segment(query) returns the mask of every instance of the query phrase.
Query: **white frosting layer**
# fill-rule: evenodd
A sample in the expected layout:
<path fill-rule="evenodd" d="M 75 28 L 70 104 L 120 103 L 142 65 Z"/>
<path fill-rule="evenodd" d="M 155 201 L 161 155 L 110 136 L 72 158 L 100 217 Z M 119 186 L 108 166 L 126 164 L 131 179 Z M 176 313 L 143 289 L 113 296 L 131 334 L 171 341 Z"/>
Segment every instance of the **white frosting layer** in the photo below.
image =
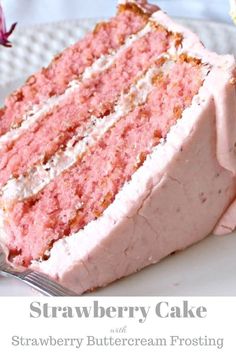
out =
<path fill-rule="evenodd" d="M 38 165 L 32 168 L 28 175 L 10 179 L 3 188 L 1 192 L 2 196 L 1 200 L 5 206 L 14 202 L 28 198 L 36 194 L 41 190 L 56 177 L 74 164 L 83 153 L 85 153 L 88 148 L 92 146 L 103 136 L 105 132 L 121 118 L 133 109 L 133 107 L 145 103 L 148 95 L 153 88 L 152 79 L 160 70 L 157 66 L 152 66 L 146 73 L 136 84 L 131 86 L 129 93 L 122 95 L 115 107 L 114 113 L 102 119 L 94 117 L 91 117 L 90 121 L 83 129 L 79 129 L 70 141 L 69 140 L 64 150 L 57 153 L 44 165 Z M 166 74 L 170 72 L 174 61 L 168 60 L 161 68 Z M 202 77 L 205 78 L 209 70 L 209 66 L 202 67 Z M 171 59 L 168 52 L 159 56 L 164 57 Z M 173 48 L 170 48 L 170 52 L 172 53 Z"/>
<path fill-rule="evenodd" d="M 21 125 L 19 127 L 13 128 L 5 134 L 0 137 L 0 149 L 7 143 L 11 142 L 17 139 L 38 121 L 42 115 L 48 113 L 55 107 L 65 100 L 73 93 L 80 88 L 81 82 L 92 77 L 96 74 L 98 74 L 106 70 L 113 65 L 117 57 L 119 57 L 123 51 L 130 47 L 133 43 L 141 38 L 154 29 L 149 23 L 145 27 L 136 34 L 128 37 L 123 45 L 116 51 L 110 54 L 102 56 L 93 63 L 90 67 L 86 68 L 80 80 L 74 80 L 70 82 L 67 88 L 63 94 L 59 96 L 54 96 L 48 99 L 44 102 L 38 105 L 34 105 L 31 109 L 24 114 Z"/>
<path fill-rule="evenodd" d="M 126 94 L 122 94 L 117 104 L 113 113 L 103 119 L 92 117 L 87 126 L 79 130 L 67 144 L 66 149 L 57 153 L 44 165 L 38 165 L 30 171 L 28 176 L 21 176 L 17 179 L 14 178 L 9 180 L 2 190 L 2 201 L 5 206 L 15 201 L 24 199 L 36 194 L 61 173 L 73 165 L 84 152 L 98 141 L 110 127 L 111 127 L 122 117 L 130 112 L 134 107 L 145 103 L 147 98 L 153 87 L 152 78 L 161 70 L 165 70 L 166 74 L 171 68 L 171 62 L 167 62 L 161 69 L 155 65 L 149 69 L 146 73 L 136 84 L 131 87 L 130 91 Z"/>

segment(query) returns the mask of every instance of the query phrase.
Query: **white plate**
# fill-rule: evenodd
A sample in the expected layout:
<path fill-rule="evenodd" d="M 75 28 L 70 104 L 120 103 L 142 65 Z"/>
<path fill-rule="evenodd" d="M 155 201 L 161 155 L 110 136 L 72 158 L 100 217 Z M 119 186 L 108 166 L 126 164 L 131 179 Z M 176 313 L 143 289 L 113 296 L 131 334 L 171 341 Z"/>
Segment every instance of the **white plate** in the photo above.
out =
<path fill-rule="evenodd" d="M 222 237 L 211 236 L 193 247 L 169 257 L 158 264 L 149 267 L 134 275 L 130 276 L 92 294 L 93 295 L 168 295 L 172 296 L 183 295 L 236 295 L 236 259 L 235 255 L 236 243 L 236 233 L 231 235 Z M 30 74 L 42 66 L 47 64 L 54 54 L 75 41 L 94 25 L 95 20 L 83 20 L 83 21 L 59 23 L 18 30 L 14 35 L 14 47 L 10 49 L 0 48 L 0 100 L 3 101 L 4 97 L 21 83 Z M 200 37 L 207 47 L 220 53 L 231 53 L 236 54 L 236 30 L 233 26 L 217 23 L 192 20 L 179 20 L 199 34 Z M 33 291 L 28 287 L 15 280 L 0 277 L 0 295 L 36 295 Z"/>

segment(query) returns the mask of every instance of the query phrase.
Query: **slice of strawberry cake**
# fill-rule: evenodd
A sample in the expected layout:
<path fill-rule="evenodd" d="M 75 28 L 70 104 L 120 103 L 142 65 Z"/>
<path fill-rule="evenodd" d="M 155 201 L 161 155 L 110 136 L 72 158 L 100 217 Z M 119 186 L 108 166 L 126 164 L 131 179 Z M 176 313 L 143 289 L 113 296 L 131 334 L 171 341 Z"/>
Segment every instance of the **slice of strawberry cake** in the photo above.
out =
<path fill-rule="evenodd" d="M 83 39 L 57 56 L 48 67 L 31 76 L 21 88 L 9 96 L 0 112 L 0 139 L 1 239 L 9 250 L 9 258 L 14 264 L 33 268 L 43 272 L 79 294 L 100 287 L 158 261 L 173 252 L 185 248 L 210 234 L 236 196 L 236 127 L 235 60 L 231 55 L 221 56 L 207 51 L 196 36 L 188 30 L 174 22 L 158 8 L 143 1 L 129 1 L 119 2 L 117 15 L 109 21 L 100 23 Z"/>

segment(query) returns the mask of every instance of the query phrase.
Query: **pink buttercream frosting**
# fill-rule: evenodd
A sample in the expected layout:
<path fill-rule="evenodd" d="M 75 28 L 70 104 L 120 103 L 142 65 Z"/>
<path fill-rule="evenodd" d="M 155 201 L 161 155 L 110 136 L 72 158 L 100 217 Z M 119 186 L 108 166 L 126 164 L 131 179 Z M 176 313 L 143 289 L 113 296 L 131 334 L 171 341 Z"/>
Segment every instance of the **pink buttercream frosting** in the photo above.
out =
<path fill-rule="evenodd" d="M 215 235 L 223 235 L 228 234 L 232 232 L 236 229 L 236 201 L 233 201 L 232 203 L 224 214 L 220 220 L 217 224 L 213 232 L 214 232 Z"/>

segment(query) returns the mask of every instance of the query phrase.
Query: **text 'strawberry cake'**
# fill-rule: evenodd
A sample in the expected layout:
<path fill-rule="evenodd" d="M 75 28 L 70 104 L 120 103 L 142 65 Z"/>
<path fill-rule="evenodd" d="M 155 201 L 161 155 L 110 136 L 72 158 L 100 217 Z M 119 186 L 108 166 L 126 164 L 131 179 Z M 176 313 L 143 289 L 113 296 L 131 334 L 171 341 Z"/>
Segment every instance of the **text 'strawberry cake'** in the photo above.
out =
<path fill-rule="evenodd" d="M 12 262 L 42 271 L 68 287 L 80 293 L 102 286 L 155 262 L 173 252 L 184 248 L 204 238 L 212 231 L 236 196 L 236 127 L 235 62 L 233 56 L 219 56 L 206 50 L 194 34 L 171 20 L 158 8 L 141 1 L 120 1 L 117 16 L 99 25 L 83 39 L 55 58 L 49 67 L 30 77 L 25 85 L 8 97 L 1 111 L 0 130 L 1 239 L 9 248 L 9 256 Z"/>

